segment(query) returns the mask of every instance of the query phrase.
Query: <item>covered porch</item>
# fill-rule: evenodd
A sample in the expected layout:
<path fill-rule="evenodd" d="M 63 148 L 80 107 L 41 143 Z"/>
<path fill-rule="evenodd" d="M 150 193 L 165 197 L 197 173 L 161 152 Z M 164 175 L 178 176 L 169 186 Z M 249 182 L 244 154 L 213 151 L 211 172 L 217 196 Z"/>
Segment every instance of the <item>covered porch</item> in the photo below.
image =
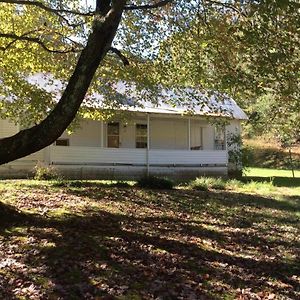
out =
<path fill-rule="evenodd" d="M 210 175 L 227 176 L 227 151 L 221 150 L 209 151 L 205 150 L 199 151 L 177 150 L 137 149 L 119 148 L 120 149 L 106 148 L 84 147 L 75 146 L 73 147 L 67 147 L 51 146 L 48 150 L 50 164 L 62 172 L 68 178 L 81 179 L 126 179 L 130 178 L 135 179 L 145 175 L 166 176 L 174 179 L 193 178 L 203 175 Z"/>
<path fill-rule="evenodd" d="M 122 165 L 145 166 L 167 166 L 165 167 L 176 166 L 180 167 L 188 166 L 192 167 L 215 166 L 227 166 L 227 150 L 214 150 L 210 151 L 206 150 L 199 151 L 150 149 L 110 148 L 81 147 L 77 146 L 69 147 L 51 146 L 49 149 L 48 158 L 49 164 L 60 165 Z"/>
<path fill-rule="evenodd" d="M 133 170 L 149 174 L 155 172 L 163 175 L 167 169 L 171 173 L 187 170 L 207 173 L 212 172 L 226 174 L 227 170 L 228 157 L 226 147 L 225 132 L 220 133 L 210 124 L 204 118 L 173 115 L 155 115 L 149 114 L 136 114 L 130 119 L 110 122 L 96 121 L 83 121 L 80 129 L 71 135 L 65 134 L 46 150 L 45 161 L 60 168 L 69 169 L 73 168 L 91 170 L 101 169 L 106 171 L 112 169 L 122 174 L 122 170 L 129 173 Z"/>

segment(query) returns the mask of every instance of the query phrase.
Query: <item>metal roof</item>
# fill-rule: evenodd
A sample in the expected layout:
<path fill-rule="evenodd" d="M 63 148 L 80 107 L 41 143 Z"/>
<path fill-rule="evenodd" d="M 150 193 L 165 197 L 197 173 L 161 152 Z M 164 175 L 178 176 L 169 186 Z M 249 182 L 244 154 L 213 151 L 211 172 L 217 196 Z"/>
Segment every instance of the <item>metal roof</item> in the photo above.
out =
<path fill-rule="evenodd" d="M 231 97 L 217 92 L 210 92 L 204 93 L 191 88 L 186 88 L 173 90 L 169 89 L 162 89 L 161 93 L 156 97 L 155 101 L 144 100 L 138 97 L 134 86 L 132 84 L 126 91 L 124 83 L 119 82 L 114 86 L 115 92 L 114 103 L 113 107 L 105 105 L 104 97 L 99 92 L 86 97 L 83 105 L 101 110 L 106 109 L 112 109 L 145 113 L 168 114 L 175 114 L 179 115 L 188 114 L 204 116 L 223 117 L 227 117 L 240 120 L 247 120 L 248 118 L 245 113 Z M 55 79 L 49 74 L 36 74 L 27 79 L 29 82 L 38 86 L 49 92 L 53 93 L 56 100 L 58 101 L 64 86 L 60 81 Z"/>
<path fill-rule="evenodd" d="M 154 104 L 150 102 L 146 102 L 142 103 L 138 106 L 128 105 L 124 104 L 118 107 L 118 110 L 123 110 L 127 111 L 147 113 L 166 114 L 175 114 L 180 115 L 189 114 L 203 116 L 222 117 L 226 117 L 241 120 L 247 120 L 248 118 L 244 111 L 239 107 L 233 99 L 227 99 L 223 101 L 215 104 L 214 108 L 210 108 L 208 105 L 202 106 L 195 105 L 192 109 L 188 106 L 180 105 L 182 106 L 174 106 L 170 104 L 162 102 Z M 98 108 L 103 110 L 103 106 Z"/>
<path fill-rule="evenodd" d="M 119 83 L 116 89 L 116 97 L 115 95 L 113 106 L 110 105 L 109 100 L 107 105 L 102 95 L 97 93 L 86 99 L 84 105 L 98 109 L 111 109 L 145 113 L 168 114 L 173 114 L 182 115 L 186 114 L 202 116 L 225 117 L 242 120 L 247 120 L 248 118 L 244 111 L 243 111 L 231 97 L 217 92 L 209 92 L 205 93 L 189 88 L 173 90 L 162 90 L 162 92 L 156 95 L 143 98 L 136 93 L 134 89 L 125 90 L 122 86 L 122 83 Z M 143 99 L 156 99 L 153 101 Z"/>

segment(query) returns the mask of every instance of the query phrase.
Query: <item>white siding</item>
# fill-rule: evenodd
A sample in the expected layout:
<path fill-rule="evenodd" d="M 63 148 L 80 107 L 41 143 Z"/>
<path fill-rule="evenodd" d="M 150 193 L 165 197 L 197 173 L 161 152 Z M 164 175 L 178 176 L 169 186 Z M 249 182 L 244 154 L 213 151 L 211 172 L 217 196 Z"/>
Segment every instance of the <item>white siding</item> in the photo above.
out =
<path fill-rule="evenodd" d="M 35 166 L 36 165 L 38 161 L 43 162 L 44 162 L 45 156 L 45 151 L 44 149 L 34 153 L 27 156 L 11 162 L 10 161 L 9 165 L 21 165 L 25 163 L 27 165 Z"/>
<path fill-rule="evenodd" d="M 177 119 L 157 119 L 151 118 L 150 125 L 150 149 L 187 149 L 188 145 L 187 124 L 187 120 Z"/>
<path fill-rule="evenodd" d="M 229 125 L 226 126 L 226 129 L 227 135 L 230 134 L 234 134 L 239 135 L 241 132 L 241 125 L 239 120 L 231 120 Z"/>
<path fill-rule="evenodd" d="M 202 150 L 203 148 L 203 143 L 202 145 L 203 140 L 202 133 L 203 129 L 202 126 L 202 122 L 194 120 L 192 120 L 191 123 L 190 133 L 191 143 L 191 147 L 201 147 Z"/>
<path fill-rule="evenodd" d="M 209 125 L 207 127 L 203 128 L 203 150 L 214 150 L 214 130 L 213 126 Z"/>
<path fill-rule="evenodd" d="M 225 151 L 186 151 L 158 150 L 151 150 L 149 153 L 149 161 L 150 165 L 153 164 L 164 165 L 162 164 L 189 165 L 203 165 L 207 164 L 211 165 L 218 164 L 216 165 L 223 164 L 227 164 L 227 152 Z"/>
<path fill-rule="evenodd" d="M 7 120 L 0 119 L 0 138 L 2 138 L 14 135 L 15 134 L 19 131 L 19 127 L 13 123 Z"/>
<path fill-rule="evenodd" d="M 70 147 L 58 146 L 52 146 L 26 157 L 1 167 L 0 169 L 13 167 L 17 170 L 22 168 L 33 167 L 39 161 L 44 161 L 59 165 L 88 165 L 86 166 L 126 165 L 147 166 L 147 149 L 135 149 L 135 136 L 136 124 L 146 124 L 146 117 L 141 116 L 133 118 L 127 123 L 120 122 L 120 148 L 101 148 L 101 139 L 103 139 L 103 147 L 107 146 L 106 130 L 107 126 L 103 123 L 103 135 L 102 137 L 101 123 L 97 121 L 83 121 L 80 128 L 73 134 L 69 135 L 65 133 L 61 137 L 70 139 Z M 223 166 L 227 165 L 227 151 L 214 151 L 214 126 L 209 124 L 206 120 L 190 117 L 191 121 L 191 146 L 202 144 L 203 150 L 194 150 L 192 151 L 188 149 L 188 117 L 151 115 L 150 122 L 150 148 L 148 157 L 150 167 L 154 168 L 162 166 L 193 167 L 198 168 L 200 166 L 209 168 L 214 166 Z M 0 120 L 0 138 L 15 134 L 18 130 L 18 126 L 5 120 Z M 240 133 L 240 121 L 234 119 L 226 128 L 226 133 Z"/>
<path fill-rule="evenodd" d="M 75 130 L 75 132 L 69 135 L 69 134 L 65 132 L 61 137 L 61 138 L 65 138 L 69 139 L 70 146 L 77 146 L 96 147 L 100 147 L 101 145 L 101 125 L 99 121 L 87 120 L 83 120 L 79 128 Z"/>
<path fill-rule="evenodd" d="M 120 123 L 120 148 L 135 148 L 135 123 L 130 122 L 132 123 L 128 124 L 126 124 Z M 142 122 L 138 122 L 136 123 L 140 123 Z"/>
<path fill-rule="evenodd" d="M 188 117 L 169 116 L 165 117 L 151 116 L 150 121 L 150 149 L 188 150 Z M 103 139 L 103 146 L 107 148 L 107 124 L 103 123 L 103 136 L 102 138 L 101 125 L 99 121 L 83 121 L 80 128 L 70 135 L 66 133 L 62 134 L 62 138 L 68 138 L 70 142 L 70 146 L 95 147 L 101 147 L 101 139 Z M 195 117 L 191 117 L 191 147 L 201 145 L 203 150 L 214 150 L 214 126 L 210 124 L 204 119 L 197 120 Z M 135 137 L 136 124 L 146 124 L 146 118 L 133 118 L 127 123 L 120 122 L 120 148 L 135 148 L 136 144 Z M 234 120 L 226 127 L 228 132 L 240 132 L 240 120 Z"/>
<path fill-rule="evenodd" d="M 25 157 L 20 159 L 20 161 L 27 161 L 31 162 L 44 161 L 44 154 L 45 150 L 41 150 Z M 19 161 L 18 159 L 17 161 Z"/>
<path fill-rule="evenodd" d="M 109 165 L 120 164 L 146 165 L 147 161 L 147 149 L 133 149 L 99 148 L 99 149 L 92 147 L 69 147 L 51 146 L 51 151 L 50 155 L 52 164 L 76 164 L 80 165 L 89 164 L 105 164 Z M 214 165 L 227 164 L 227 151 L 200 151 L 178 150 L 149 150 L 149 164 L 152 165 L 207 165 L 205 164 Z"/>
<path fill-rule="evenodd" d="M 39 161 L 43 162 L 44 161 L 45 153 L 46 150 L 42 150 L 22 158 L 1 166 L 0 167 L 0 173 L 4 173 L 8 170 L 12 168 L 16 170 L 21 169 L 32 169 L 37 163 Z M 7 120 L 0 119 L 0 138 L 11 136 L 15 134 L 19 131 L 19 126 L 18 126 L 11 122 Z"/>
<path fill-rule="evenodd" d="M 51 154 L 50 152 L 51 161 L 55 164 L 115 164 L 145 164 L 146 160 L 146 149 L 128 149 L 106 148 L 83 147 L 69 147 L 51 146 Z"/>

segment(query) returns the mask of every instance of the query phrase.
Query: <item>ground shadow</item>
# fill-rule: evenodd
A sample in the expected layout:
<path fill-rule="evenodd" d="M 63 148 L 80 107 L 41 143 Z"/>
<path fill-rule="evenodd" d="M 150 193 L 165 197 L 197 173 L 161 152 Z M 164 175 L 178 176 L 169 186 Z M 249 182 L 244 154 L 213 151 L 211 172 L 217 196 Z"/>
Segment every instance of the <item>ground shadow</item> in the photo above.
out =
<path fill-rule="evenodd" d="M 293 257 L 300 245 L 294 240 L 282 240 L 270 230 L 276 225 L 275 231 L 280 233 L 278 218 L 288 217 L 289 213 L 300 208 L 293 202 L 283 204 L 270 198 L 224 192 L 168 191 L 157 191 L 134 189 L 106 189 L 94 185 L 82 190 L 69 188 L 65 191 L 70 195 L 84 196 L 88 203 L 106 202 L 108 197 L 118 208 L 120 203 L 135 204 L 135 210 L 115 212 L 86 207 L 82 209 L 80 214 L 70 213 L 57 217 L 19 212 L 12 206 L 0 204 L 1 246 L 2 259 L 0 263 L 5 266 L 5 272 L 0 272 L 0 298 L 12 299 L 13 295 L 35 296 L 41 299 L 94 299 L 98 297 L 130 299 L 154 299 L 158 297 L 165 299 L 214 299 L 232 295 L 236 296 L 241 290 L 248 294 L 269 291 L 282 296 L 294 298 L 299 294 L 299 283 L 294 275 L 300 273 L 300 266 Z M 141 214 L 143 208 L 156 209 L 157 215 Z M 279 255 L 284 246 L 292 256 L 289 259 Z M 200 216 L 196 219 L 192 218 L 191 214 Z M 275 214 L 270 214 L 268 210 L 274 210 Z"/>
<path fill-rule="evenodd" d="M 243 183 L 244 182 L 247 183 L 252 182 L 250 181 L 265 183 L 263 182 L 271 183 L 275 186 L 280 187 L 300 187 L 300 178 L 298 177 L 292 178 L 294 177 L 282 177 L 276 176 L 268 177 L 248 176 L 246 176 L 242 178 Z"/>

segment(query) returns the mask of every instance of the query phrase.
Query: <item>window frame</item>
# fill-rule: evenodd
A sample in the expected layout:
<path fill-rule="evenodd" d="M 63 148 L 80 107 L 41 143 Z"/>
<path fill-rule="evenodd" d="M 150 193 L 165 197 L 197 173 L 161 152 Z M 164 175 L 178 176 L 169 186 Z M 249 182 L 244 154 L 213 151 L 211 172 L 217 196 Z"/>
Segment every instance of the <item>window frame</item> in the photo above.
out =
<path fill-rule="evenodd" d="M 69 147 L 70 146 L 70 142 L 69 138 L 58 138 L 54 143 L 55 146 Z M 57 144 L 61 142 L 66 142 L 66 144 Z"/>
<path fill-rule="evenodd" d="M 195 151 L 199 151 L 203 150 L 203 128 L 200 124 L 194 123 L 191 122 L 191 125 L 189 133 L 190 137 L 190 149 L 188 150 Z M 200 144 L 197 144 L 193 145 L 193 138 L 192 134 L 193 128 L 195 131 L 195 128 L 200 129 L 199 132 L 200 136 Z"/>
<path fill-rule="evenodd" d="M 120 123 L 118 122 L 110 122 L 108 123 L 107 124 L 107 139 L 106 137 L 107 143 L 107 148 L 120 148 Z M 116 129 L 117 127 L 117 134 L 113 134 L 109 133 L 109 130 L 110 126 L 115 126 Z M 117 144 L 116 142 L 115 146 L 110 145 L 109 140 L 109 138 L 117 138 Z"/>
<path fill-rule="evenodd" d="M 148 125 L 144 123 L 136 123 L 135 126 L 135 148 L 140 149 L 147 149 L 148 147 Z M 139 126 L 140 126 L 142 130 L 146 130 L 145 131 L 144 133 L 140 133 L 138 132 Z M 138 142 L 140 145 L 144 144 L 142 145 L 144 146 L 138 146 Z M 141 139 L 141 141 L 138 141 L 138 139 Z"/>

